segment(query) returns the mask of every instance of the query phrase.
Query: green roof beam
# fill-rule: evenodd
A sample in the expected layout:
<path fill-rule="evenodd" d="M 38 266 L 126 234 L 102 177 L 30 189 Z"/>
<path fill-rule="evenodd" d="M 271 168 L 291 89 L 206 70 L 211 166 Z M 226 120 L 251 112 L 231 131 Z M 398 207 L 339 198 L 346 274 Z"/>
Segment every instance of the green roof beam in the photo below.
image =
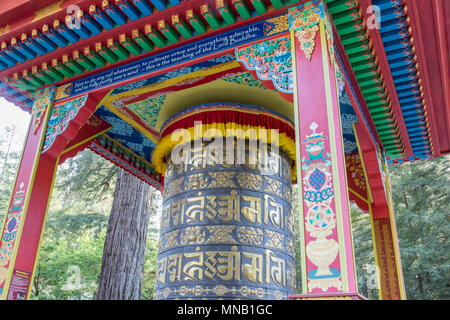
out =
<path fill-rule="evenodd" d="M 246 4 L 243 0 L 237 0 L 233 2 L 233 4 L 236 10 L 239 14 L 243 20 L 249 19 L 251 17 L 251 13 L 250 10 Z"/>
<path fill-rule="evenodd" d="M 328 9 L 331 14 L 335 14 L 338 13 L 343 12 L 356 7 L 356 5 L 353 1 L 341 0 L 325 0 Z"/>
<path fill-rule="evenodd" d="M 157 29 L 154 28 L 150 25 L 146 25 L 145 28 L 145 33 L 148 37 L 157 47 L 161 48 L 165 46 L 166 45 L 166 41 L 164 38 Z"/>
<path fill-rule="evenodd" d="M 123 60 L 128 58 L 129 57 L 129 53 L 116 41 L 113 39 L 111 38 L 107 40 L 107 47 L 117 56 L 119 60 Z"/>
<path fill-rule="evenodd" d="M 275 9 L 279 9 L 283 7 L 284 5 L 282 0 L 270 0 L 272 4 Z"/>
<path fill-rule="evenodd" d="M 89 71 L 91 71 L 95 69 L 96 67 L 94 63 L 82 55 L 77 52 L 79 51 L 75 51 L 74 54 L 74 60 L 78 63 L 84 68 Z M 63 75 L 67 76 L 66 74 Z"/>
<path fill-rule="evenodd" d="M 207 4 L 206 4 L 201 7 L 201 13 L 204 18 L 211 27 L 213 30 L 217 29 L 221 27 L 221 23 L 216 14 L 215 14 L 213 10 L 211 10 Z"/>
<path fill-rule="evenodd" d="M 92 50 L 89 48 L 85 48 L 84 53 L 85 57 L 95 64 L 98 68 L 102 67 L 106 65 L 106 60 L 99 55 L 96 51 Z"/>
<path fill-rule="evenodd" d="M 193 33 L 190 27 L 183 19 L 178 16 L 180 15 L 172 15 L 172 23 L 180 34 L 186 39 L 191 38 L 193 35 Z"/>
<path fill-rule="evenodd" d="M 195 10 L 191 9 L 187 11 L 186 10 L 186 15 L 188 23 L 192 26 L 192 27 L 198 34 L 202 34 L 206 32 L 207 30 L 206 25 L 205 25 L 194 11 Z"/>
<path fill-rule="evenodd" d="M 48 67 L 46 63 L 45 62 L 45 67 L 43 63 L 43 65 L 42 70 L 54 79 L 54 82 L 58 82 L 63 80 L 64 79 L 64 75 L 63 75 L 57 71 L 53 68 L 52 67 Z"/>
<path fill-rule="evenodd" d="M 255 9 L 255 10 L 258 14 L 259 15 L 265 14 L 267 12 L 267 8 L 264 2 L 265 1 L 259 0 L 253 0 L 253 2 L 252 3 Z"/>
<path fill-rule="evenodd" d="M 109 48 L 105 46 L 100 43 L 96 43 L 96 50 L 97 52 L 100 56 L 111 64 L 117 62 L 119 59 Z"/>
<path fill-rule="evenodd" d="M 135 56 L 140 55 L 142 50 L 141 51 L 141 47 L 138 46 L 134 40 L 133 40 L 125 34 L 121 34 L 119 37 L 119 41 L 122 46 L 131 54 Z"/>
<path fill-rule="evenodd" d="M 220 7 L 217 4 L 217 9 L 222 17 L 224 21 L 224 26 L 229 25 L 235 23 L 235 17 L 233 13 L 231 11 L 226 3 L 227 2 L 223 2 Z"/>
<path fill-rule="evenodd" d="M 152 50 L 153 50 L 153 45 L 151 41 L 141 32 L 137 29 L 134 29 L 132 32 L 132 37 L 136 44 L 137 43 L 139 45 L 144 52 L 148 52 Z"/>
<path fill-rule="evenodd" d="M 178 35 L 170 25 L 165 22 L 165 20 L 160 20 L 158 23 L 158 28 L 162 35 L 168 40 L 168 44 L 172 44 L 177 42 L 179 41 L 179 37 Z"/>

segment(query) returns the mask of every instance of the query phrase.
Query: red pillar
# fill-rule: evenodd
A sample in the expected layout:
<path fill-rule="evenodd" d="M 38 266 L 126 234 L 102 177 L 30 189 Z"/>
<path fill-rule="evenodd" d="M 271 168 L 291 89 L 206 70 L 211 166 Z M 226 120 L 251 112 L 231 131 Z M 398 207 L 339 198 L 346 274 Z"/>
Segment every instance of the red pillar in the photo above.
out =
<path fill-rule="evenodd" d="M 357 123 L 354 128 L 355 136 L 357 141 L 367 183 L 368 193 L 370 194 L 369 207 L 371 218 L 375 260 L 379 286 L 379 297 L 383 300 L 402 300 L 406 299 L 398 239 L 397 235 L 395 217 L 393 206 L 387 167 L 385 159 L 369 138 L 361 124 Z"/>
<path fill-rule="evenodd" d="M 323 1 L 315 0 L 289 9 L 289 20 L 291 36 L 291 46 L 294 70 L 295 95 L 294 102 L 296 112 L 298 185 L 300 194 L 302 255 L 302 295 L 293 298 L 305 299 L 327 297 L 360 299 L 357 289 L 350 220 L 346 173 L 340 119 L 337 79 L 338 67 L 334 59 L 333 34 L 329 14 Z"/>
<path fill-rule="evenodd" d="M 37 92 L 32 112 L 32 117 L 14 186 L 7 215 L 2 230 L 2 237 L 0 241 L 0 290 L 1 298 L 11 300 L 27 299 L 30 293 L 40 245 L 53 184 L 58 163 L 67 146 L 73 141 L 81 145 L 84 141 L 78 141 L 80 128 L 84 126 L 95 110 L 98 102 L 94 97 L 89 104 L 87 95 L 60 102 L 54 104 L 55 88 L 50 87 Z M 103 126 L 98 126 L 90 137 L 86 137 L 85 142 L 108 129 Z"/>
<path fill-rule="evenodd" d="M 35 260 L 46 210 L 54 175 L 57 160 L 42 156 L 40 152 L 45 139 L 46 130 L 52 104 L 55 93 L 53 88 L 47 88 L 37 93 L 32 113 L 32 117 L 21 160 L 19 170 L 17 174 L 8 211 L 2 231 L 0 255 L 0 288 L 2 295 L 2 299 L 25 299 L 29 293 Z"/>

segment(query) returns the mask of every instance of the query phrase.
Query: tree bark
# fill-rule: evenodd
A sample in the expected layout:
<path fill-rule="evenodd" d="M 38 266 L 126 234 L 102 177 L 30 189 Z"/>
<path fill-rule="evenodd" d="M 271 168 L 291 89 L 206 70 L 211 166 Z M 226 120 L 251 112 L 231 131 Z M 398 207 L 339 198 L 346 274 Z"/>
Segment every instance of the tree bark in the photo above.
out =
<path fill-rule="evenodd" d="M 137 300 L 141 299 L 142 277 L 144 263 L 147 234 L 149 219 L 148 195 L 150 188 L 147 184 L 130 174 L 119 168 L 111 213 L 106 236 L 103 255 L 101 271 L 96 295 L 96 299 L 101 300 Z"/>

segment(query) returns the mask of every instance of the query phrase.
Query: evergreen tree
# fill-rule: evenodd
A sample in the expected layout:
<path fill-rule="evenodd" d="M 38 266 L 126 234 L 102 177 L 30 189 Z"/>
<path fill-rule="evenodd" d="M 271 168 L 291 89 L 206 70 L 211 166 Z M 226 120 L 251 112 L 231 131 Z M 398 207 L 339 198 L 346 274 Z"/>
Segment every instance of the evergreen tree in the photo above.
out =
<path fill-rule="evenodd" d="M 419 161 L 390 166 L 390 173 L 399 241 L 406 291 L 407 299 L 450 299 L 450 268 L 448 239 L 450 234 L 449 224 L 450 220 L 450 155 L 440 157 L 426 161 Z"/>
<path fill-rule="evenodd" d="M 109 220 L 104 249 L 103 254 L 102 265 L 96 298 L 102 300 L 139 300 L 141 297 L 142 283 L 142 275 L 144 264 L 145 252 L 149 219 L 149 211 L 148 207 L 149 203 L 149 185 L 123 170 L 119 170 L 114 195 L 114 199 Z"/>
<path fill-rule="evenodd" d="M 11 193 L 20 159 L 20 155 L 17 151 L 18 148 L 13 146 L 21 137 L 16 134 L 16 126 L 5 127 L 4 132 L 0 132 L 0 218 L 2 222 L 4 219 L 10 199 Z"/>

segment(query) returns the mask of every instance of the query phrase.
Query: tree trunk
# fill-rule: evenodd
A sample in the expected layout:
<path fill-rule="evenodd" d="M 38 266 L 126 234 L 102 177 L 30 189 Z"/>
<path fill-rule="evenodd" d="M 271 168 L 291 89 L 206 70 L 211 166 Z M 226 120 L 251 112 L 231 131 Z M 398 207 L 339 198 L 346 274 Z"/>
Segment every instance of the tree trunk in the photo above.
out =
<path fill-rule="evenodd" d="M 121 169 L 119 169 L 111 212 L 105 242 L 101 270 L 98 287 L 96 295 L 96 299 L 101 300 L 139 300 L 141 296 L 142 281 L 149 216 L 148 200 L 149 186 L 137 178 Z"/>

